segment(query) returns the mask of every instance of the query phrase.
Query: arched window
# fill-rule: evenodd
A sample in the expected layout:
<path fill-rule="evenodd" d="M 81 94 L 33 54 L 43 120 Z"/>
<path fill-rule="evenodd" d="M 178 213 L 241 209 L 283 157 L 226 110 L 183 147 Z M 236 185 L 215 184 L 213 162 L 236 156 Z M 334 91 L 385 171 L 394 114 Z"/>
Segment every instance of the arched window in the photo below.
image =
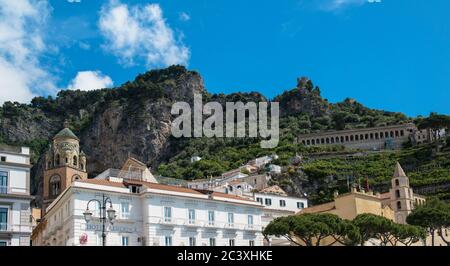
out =
<path fill-rule="evenodd" d="M 401 185 L 399 183 L 399 180 L 397 178 L 395 181 L 395 185 L 397 186 Z"/>
<path fill-rule="evenodd" d="M 400 190 L 396 190 L 396 198 L 400 198 Z"/>
<path fill-rule="evenodd" d="M 67 157 L 65 159 L 65 163 L 68 164 L 68 160 L 69 161 Z"/>
<path fill-rule="evenodd" d="M 74 156 L 73 159 L 73 164 L 74 166 L 78 166 L 78 163 L 77 156 Z"/>
<path fill-rule="evenodd" d="M 397 210 L 401 210 L 402 209 L 402 205 L 400 201 L 398 201 L 397 204 Z"/>
<path fill-rule="evenodd" d="M 81 180 L 81 177 L 78 175 L 74 175 L 72 178 L 72 182 L 77 180 Z"/>
<path fill-rule="evenodd" d="M 48 162 L 48 167 L 50 170 L 51 166 L 51 162 Z"/>
<path fill-rule="evenodd" d="M 60 156 L 61 155 L 57 154 L 56 157 L 55 165 L 57 166 L 61 165 Z"/>
<path fill-rule="evenodd" d="M 52 197 L 56 197 L 60 194 L 61 190 L 61 179 L 59 175 L 55 175 L 50 178 L 49 187 L 49 195 Z"/>

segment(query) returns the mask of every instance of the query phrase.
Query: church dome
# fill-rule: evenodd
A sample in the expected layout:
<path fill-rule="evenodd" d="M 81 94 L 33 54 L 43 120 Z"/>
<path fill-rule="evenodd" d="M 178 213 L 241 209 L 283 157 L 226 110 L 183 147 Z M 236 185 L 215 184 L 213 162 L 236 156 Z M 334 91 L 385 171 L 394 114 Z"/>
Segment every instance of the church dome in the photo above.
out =
<path fill-rule="evenodd" d="M 55 135 L 54 139 L 60 138 L 67 139 L 72 139 L 79 140 L 77 136 L 68 128 L 67 127 L 65 128 Z"/>

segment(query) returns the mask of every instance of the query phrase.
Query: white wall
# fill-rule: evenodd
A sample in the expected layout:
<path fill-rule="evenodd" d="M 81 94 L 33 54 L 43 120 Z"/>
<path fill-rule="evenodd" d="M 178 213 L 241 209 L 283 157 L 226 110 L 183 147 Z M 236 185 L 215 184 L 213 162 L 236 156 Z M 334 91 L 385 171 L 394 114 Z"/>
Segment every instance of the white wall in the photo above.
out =
<path fill-rule="evenodd" d="M 189 237 L 196 237 L 196 246 L 209 245 L 209 237 L 216 237 L 216 245 L 227 245 L 229 237 L 235 239 L 236 245 L 249 246 L 249 240 L 254 240 L 256 245 L 260 246 L 263 244 L 261 231 L 249 230 L 247 225 L 249 214 L 253 215 L 253 223 L 255 228 L 261 228 L 261 220 L 262 208 L 255 206 L 238 205 L 229 203 L 198 199 L 191 199 L 184 197 L 159 195 L 155 194 L 124 194 L 105 192 L 111 199 L 118 218 L 113 226 L 108 228 L 107 239 L 107 245 L 122 245 L 122 236 L 128 237 L 130 246 L 143 245 L 137 240 L 145 237 L 145 245 L 165 245 L 165 236 L 172 236 L 172 244 L 176 246 L 189 245 Z M 94 219 L 87 225 L 84 219 L 83 213 L 86 209 L 88 201 L 93 198 L 102 200 L 102 193 L 85 190 L 79 190 L 72 194 L 73 190 L 69 189 L 68 194 L 61 197 L 47 215 L 47 226 L 45 230 L 50 236 L 50 245 L 80 245 L 80 237 L 85 233 L 88 237 L 87 245 L 101 245 L 101 224 L 98 219 Z M 208 210 L 215 210 L 215 222 L 223 228 L 208 228 L 204 226 L 208 220 Z M 224 229 L 228 212 L 234 212 L 234 222 L 236 229 L 232 230 Z M 172 224 L 161 224 L 164 217 L 164 206 L 172 208 Z M 188 212 L 191 208 L 196 210 L 196 226 L 188 226 Z M 122 219 L 121 202 L 127 202 L 130 207 L 130 217 Z M 95 213 L 94 204 L 91 202 L 90 209 Z M 70 208 L 66 211 L 70 203 Z"/>
<path fill-rule="evenodd" d="M 304 207 L 303 208 L 307 208 L 308 206 L 307 199 L 301 198 L 297 198 L 270 194 L 260 193 L 255 193 L 254 196 L 255 202 L 258 198 L 262 198 L 262 205 L 266 206 L 267 209 L 272 209 L 276 210 L 285 211 L 298 212 L 302 210 L 302 208 L 300 208 L 296 207 L 298 202 L 303 203 Z M 265 199 L 271 199 L 272 203 L 270 206 L 266 205 Z M 284 200 L 286 204 L 283 208 L 280 204 L 280 200 Z"/>

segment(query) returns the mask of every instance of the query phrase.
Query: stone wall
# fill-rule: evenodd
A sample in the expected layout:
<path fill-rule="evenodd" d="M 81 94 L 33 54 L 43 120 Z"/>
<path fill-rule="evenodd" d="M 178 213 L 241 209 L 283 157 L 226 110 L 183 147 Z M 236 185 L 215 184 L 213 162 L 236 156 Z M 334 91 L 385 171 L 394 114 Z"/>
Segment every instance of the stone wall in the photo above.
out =
<path fill-rule="evenodd" d="M 300 135 L 298 138 L 298 142 L 308 146 L 335 145 L 342 145 L 348 148 L 357 149 L 370 150 L 393 149 L 400 149 L 404 143 L 413 138 L 418 129 L 414 124 L 404 124 L 402 125 L 398 125 L 382 127 L 346 130 L 338 131 L 332 131 Z"/>

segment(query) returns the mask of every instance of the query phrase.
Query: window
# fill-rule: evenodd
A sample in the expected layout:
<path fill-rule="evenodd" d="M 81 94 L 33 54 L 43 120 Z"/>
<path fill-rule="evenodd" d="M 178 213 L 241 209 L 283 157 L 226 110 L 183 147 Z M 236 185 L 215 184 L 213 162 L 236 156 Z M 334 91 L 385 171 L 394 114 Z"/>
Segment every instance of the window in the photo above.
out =
<path fill-rule="evenodd" d="M 209 242 L 210 246 L 216 246 L 216 239 L 214 238 L 209 238 Z"/>
<path fill-rule="evenodd" d="M 249 246 L 255 246 L 255 244 L 254 240 L 249 240 Z"/>
<path fill-rule="evenodd" d="M 400 210 L 402 209 L 402 205 L 400 201 L 398 201 L 397 204 L 397 209 Z"/>
<path fill-rule="evenodd" d="M 172 211 L 171 207 L 164 207 L 164 222 L 171 222 L 172 218 Z"/>
<path fill-rule="evenodd" d="M 122 236 L 122 246 L 129 246 L 129 237 L 125 236 Z"/>
<path fill-rule="evenodd" d="M 8 192 L 8 172 L 0 171 L 0 194 L 7 194 Z"/>
<path fill-rule="evenodd" d="M 78 163 L 77 156 L 74 156 L 73 159 L 73 164 L 74 166 L 78 166 Z"/>
<path fill-rule="evenodd" d="M 130 186 L 130 192 L 134 194 L 138 194 L 139 192 L 139 187 L 137 186 Z"/>
<path fill-rule="evenodd" d="M 165 239 L 165 246 L 172 246 L 172 237 L 170 236 L 166 236 Z"/>
<path fill-rule="evenodd" d="M 8 218 L 8 208 L 1 207 L 0 210 L 0 231 L 4 231 L 7 230 Z"/>
<path fill-rule="evenodd" d="M 265 200 L 265 205 L 270 206 L 272 205 L 272 203 L 271 199 L 267 198 Z"/>
<path fill-rule="evenodd" d="M 5 241 L 0 241 L 0 247 L 3 246 L 7 246 L 7 242 Z"/>
<path fill-rule="evenodd" d="M 0 159 L 1 162 L 6 162 L 6 157 L 5 156 L 1 156 Z"/>
<path fill-rule="evenodd" d="M 263 199 L 259 197 L 255 199 L 258 201 L 256 202 L 260 202 L 258 203 L 263 204 Z"/>
<path fill-rule="evenodd" d="M 286 201 L 284 200 L 280 200 L 280 207 L 285 207 L 286 205 Z"/>
<path fill-rule="evenodd" d="M 128 219 L 130 215 L 130 207 L 128 202 L 122 202 L 121 205 L 121 218 L 124 219 Z"/>
<path fill-rule="evenodd" d="M 253 226 L 253 215 L 248 215 L 248 224 L 249 226 Z"/>
<path fill-rule="evenodd" d="M 232 213 L 228 213 L 228 217 L 227 222 L 228 220 L 228 225 L 233 225 L 234 223 L 234 214 Z"/>
<path fill-rule="evenodd" d="M 401 185 L 399 183 L 399 180 L 397 178 L 395 181 L 395 185 L 397 186 Z"/>
<path fill-rule="evenodd" d="M 215 221 L 215 215 L 214 211 L 209 211 L 208 213 L 208 217 L 209 225 L 214 225 Z"/>
<path fill-rule="evenodd" d="M 396 198 L 400 198 L 400 191 L 398 190 L 396 190 Z"/>
<path fill-rule="evenodd" d="M 297 202 L 297 208 L 299 209 L 303 209 L 304 207 L 304 203 L 302 202 Z"/>
<path fill-rule="evenodd" d="M 189 221 L 189 224 L 195 224 L 196 217 L 196 213 L 194 209 L 189 209 L 188 217 Z"/>
<path fill-rule="evenodd" d="M 52 197 L 56 197 L 60 194 L 61 184 L 61 180 L 60 176 L 56 175 L 50 178 L 49 187 L 49 195 Z"/>
<path fill-rule="evenodd" d="M 229 239 L 229 246 L 235 246 L 235 240 L 233 239 Z"/>
<path fill-rule="evenodd" d="M 194 237 L 189 237 L 189 246 L 196 246 L 196 238 Z"/>
<path fill-rule="evenodd" d="M 60 155 L 58 153 L 56 156 L 56 160 L 55 165 L 59 166 L 61 163 L 60 159 Z"/>

